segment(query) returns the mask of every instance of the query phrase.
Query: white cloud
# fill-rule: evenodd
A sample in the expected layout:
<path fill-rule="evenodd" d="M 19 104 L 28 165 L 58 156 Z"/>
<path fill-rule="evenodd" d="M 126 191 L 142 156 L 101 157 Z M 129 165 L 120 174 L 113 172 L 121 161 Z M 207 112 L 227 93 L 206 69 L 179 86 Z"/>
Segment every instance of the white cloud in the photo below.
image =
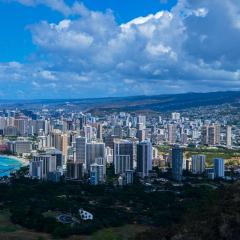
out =
<path fill-rule="evenodd" d="M 28 6 L 32 6 L 33 7 L 39 5 L 45 5 L 53 10 L 60 12 L 67 16 L 71 14 L 72 14 L 72 9 L 63 1 L 65 0 L 0 0 L 3 2 L 17 2 L 24 5 Z"/>
<path fill-rule="evenodd" d="M 134 19 L 130 22 L 118 25 L 111 11 L 105 13 L 90 11 L 82 4 L 77 2 L 70 7 L 66 5 L 70 10 L 71 14 L 78 14 L 73 18 L 66 18 L 57 23 L 41 22 L 30 27 L 34 41 L 45 60 L 26 65 L 15 63 L 4 64 L 0 65 L 0 82 L 7 75 L 12 79 L 26 83 L 30 77 L 35 79 L 31 82 L 34 87 L 53 88 L 61 94 L 71 94 L 72 97 L 83 96 L 128 95 L 145 93 L 151 94 L 192 91 L 204 91 L 234 89 L 240 89 L 239 75 L 240 69 L 240 50 L 238 46 L 240 41 L 240 6 L 236 0 L 204 0 L 200 1 L 190 0 L 179 0 L 178 4 L 169 12 L 163 11 Z M 42 3 L 42 1 L 26 1 L 25 4 Z M 50 2 L 44 2 L 54 9 Z M 67 93 L 64 86 L 68 88 Z M 56 4 L 55 0 L 52 4 Z"/>
<path fill-rule="evenodd" d="M 194 14 L 198 17 L 206 17 L 207 13 L 208 15 L 208 10 L 205 8 L 198 8 L 198 9 L 193 11 Z"/>
<path fill-rule="evenodd" d="M 44 70 L 40 72 L 40 76 L 47 80 L 56 80 L 56 78 L 52 72 L 45 70 Z"/>

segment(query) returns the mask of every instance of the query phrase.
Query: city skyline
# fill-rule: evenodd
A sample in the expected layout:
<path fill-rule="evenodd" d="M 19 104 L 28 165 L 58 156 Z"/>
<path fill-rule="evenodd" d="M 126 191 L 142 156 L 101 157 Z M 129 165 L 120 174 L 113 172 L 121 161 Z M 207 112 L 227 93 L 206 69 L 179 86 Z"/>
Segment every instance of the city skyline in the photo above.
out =
<path fill-rule="evenodd" d="M 240 41 L 240 0 L 0 0 L 0 27 L 2 31 L 0 42 L 0 239 L 37 240 L 66 239 L 164 240 L 168 239 L 189 240 L 224 240 L 239 239 L 240 193 L 240 53 L 238 45 Z"/>
<path fill-rule="evenodd" d="M 29 99 L 107 97 L 141 95 L 154 95 L 170 93 L 197 92 L 210 92 L 226 90 L 239 90 L 239 63 L 237 43 L 240 37 L 239 26 L 239 17 L 237 1 L 194 1 L 190 0 L 166 1 L 154 0 L 150 1 L 142 0 L 141 3 L 134 1 L 114 1 L 110 0 L 102 2 L 85 0 L 81 1 L 15 0 L 0 0 L 2 32 L 2 37 L 0 41 L 0 80 L 1 84 L 0 99 Z"/>

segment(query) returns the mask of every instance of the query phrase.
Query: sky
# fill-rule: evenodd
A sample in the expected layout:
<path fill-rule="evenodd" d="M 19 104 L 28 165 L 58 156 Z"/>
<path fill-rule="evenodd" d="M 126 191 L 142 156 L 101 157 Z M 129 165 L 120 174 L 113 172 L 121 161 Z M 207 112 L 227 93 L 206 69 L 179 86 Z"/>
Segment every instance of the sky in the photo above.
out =
<path fill-rule="evenodd" d="M 0 99 L 78 98 L 168 94 L 190 92 L 206 92 L 232 90 L 240 90 L 240 0 L 108 0 L 0 0 Z"/>

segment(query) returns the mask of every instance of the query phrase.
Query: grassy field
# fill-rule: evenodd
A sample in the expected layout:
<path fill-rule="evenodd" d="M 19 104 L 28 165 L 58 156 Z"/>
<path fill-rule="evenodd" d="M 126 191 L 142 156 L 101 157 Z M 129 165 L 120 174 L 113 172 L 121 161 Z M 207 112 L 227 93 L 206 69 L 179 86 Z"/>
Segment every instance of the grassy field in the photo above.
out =
<path fill-rule="evenodd" d="M 185 154 L 186 157 L 189 158 L 193 155 L 197 154 L 201 154 L 206 155 L 206 163 L 207 167 L 212 167 L 213 165 L 213 159 L 216 158 L 221 158 L 225 159 L 225 164 L 228 165 L 239 165 L 240 161 L 240 153 L 239 151 L 223 149 L 201 148 L 203 149 L 186 149 Z"/>
<path fill-rule="evenodd" d="M 206 155 L 206 163 L 207 167 L 212 167 L 213 165 L 213 159 L 219 157 L 217 158 L 221 158 L 225 159 L 225 164 L 228 165 L 239 165 L 240 163 L 240 151 L 228 149 L 218 148 L 204 147 L 200 147 L 202 148 L 186 148 L 184 151 L 184 155 L 186 159 L 190 159 L 192 155 L 201 154 Z M 171 151 L 171 147 L 169 146 L 159 146 L 158 149 L 160 154 L 165 154 L 170 152 Z"/>
<path fill-rule="evenodd" d="M 5 211 L 0 211 L 0 239 L 9 240 L 49 240 L 53 239 L 56 240 L 62 240 L 64 239 L 60 239 L 52 238 L 51 235 L 39 233 L 25 229 L 19 226 L 12 224 L 10 220 L 10 216 L 9 212 Z M 147 227 L 142 226 L 138 225 L 124 225 L 126 226 L 100 230 L 91 236 L 72 236 L 64 240 L 126 240 L 134 237 L 136 234 L 147 230 Z"/>

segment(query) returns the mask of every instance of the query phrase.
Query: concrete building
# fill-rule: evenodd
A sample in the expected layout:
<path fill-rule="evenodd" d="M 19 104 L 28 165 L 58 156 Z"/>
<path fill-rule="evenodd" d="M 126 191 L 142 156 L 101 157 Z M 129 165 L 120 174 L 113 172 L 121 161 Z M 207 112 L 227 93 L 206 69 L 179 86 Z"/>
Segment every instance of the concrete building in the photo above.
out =
<path fill-rule="evenodd" d="M 172 116 L 172 120 L 176 121 L 180 120 L 180 113 L 176 112 L 174 112 L 170 115 Z"/>
<path fill-rule="evenodd" d="M 59 150 L 55 148 L 46 148 L 45 150 L 45 154 L 50 155 L 51 155 L 51 156 L 56 158 L 56 169 L 62 169 L 63 165 L 65 162 L 64 163 L 64 158 L 62 152 Z"/>
<path fill-rule="evenodd" d="M 200 174 L 204 172 L 205 171 L 205 167 L 206 157 L 205 155 L 193 155 L 192 158 L 192 173 L 195 174 Z"/>
<path fill-rule="evenodd" d="M 96 185 L 104 183 L 104 166 L 102 165 L 96 164 L 98 163 L 94 163 L 90 165 L 90 182 L 92 185 Z"/>
<path fill-rule="evenodd" d="M 141 143 L 137 144 L 137 170 L 136 170 L 140 177 L 141 176 L 143 178 L 148 176 L 149 175 L 149 171 L 152 170 L 152 145 L 150 141 L 142 141 Z"/>
<path fill-rule="evenodd" d="M 203 145 L 207 145 L 208 143 L 208 138 L 209 140 L 208 134 L 208 130 L 209 126 L 208 125 L 204 125 L 201 130 L 201 142 Z"/>
<path fill-rule="evenodd" d="M 227 147 L 231 147 L 232 143 L 232 127 L 228 125 L 227 127 L 226 125 L 226 145 Z"/>
<path fill-rule="evenodd" d="M 207 145 L 215 146 L 220 144 L 220 134 L 221 126 L 218 124 L 214 124 L 210 125 L 204 125 L 202 128 L 201 136 L 202 138 L 202 144 Z"/>
<path fill-rule="evenodd" d="M 114 166 L 115 174 L 120 174 L 124 173 L 128 170 L 131 170 L 131 164 L 130 155 L 116 155 L 114 159 Z"/>
<path fill-rule="evenodd" d="M 93 139 L 93 130 L 92 126 L 88 125 L 87 125 L 83 127 L 84 133 L 85 138 L 86 136 L 87 142 L 91 142 Z"/>
<path fill-rule="evenodd" d="M 117 163 L 117 159 L 116 161 L 117 156 L 129 156 L 130 162 L 130 168 L 126 170 L 133 170 L 134 152 L 134 145 L 132 141 L 126 140 L 115 140 L 114 143 L 114 163 Z"/>
<path fill-rule="evenodd" d="M 111 164 L 112 162 L 113 164 L 113 149 L 109 148 L 111 147 L 106 147 L 106 152 L 105 156 L 106 154 L 106 159 L 107 163 Z"/>
<path fill-rule="evenodd" d="M 83 163 L 77 162 L 67 162 L 67 170 L 66 175 L 67 179 L 77 180 L 81 180 L 83 178 L 84 174 L 84 170 Z"/>
<path fill-rule="evenodd" d="M 137 125 L 141 125 L 143 130 L 144 128 L 145 130 L 146 124 L 146 116 L 140 115 L 138 116 L 137 117 Z M 141 130 L 140 128 L 139 130 Z"/>
<path fill-rule="evenodd" d="M 144 129 L 139 130 L 141 129 L 137 130 L 136 136 L 139 140 L 140 142 L 145 140 L 146 138 L 146 130 Z"/>
<path fill-rule="evenodd" d="M 90 169 L 90 165 L 96 163 L 97 159 L 104 159 L 105 161 L 105 145 L 106 144 L 97 142 L 93 142 L 91 143 L 87 143 L 86 148 L 86 169 L 88 173 Z"/>
<path fill-rule="evenodd" d="M 172 176 L 175 181 L 181 181 L 182 179 L 183 162 L 183 150 L 182 148 L 178 146 L 174 146 L 172 149 Z"/>
<path fill-rule="evenodd" d="M 32 142 L 30 141 L 20 140 L 18 140 L 14 142 L 15 147 L 14 152 L 15 153 L 19 155 L 19 154 L 30 153 L 31 153 L 32 149 Z"/>
<path fill-rule="evenodd" d="M 123 136 L 123 131 L 121 126 L 120 125 L 116 125 L 115 127 L 114 125 L 113 131 L 113 135 L 118 138 L 122 138 Z"/>
<path fill-rule="evenodd" d="M 36 155 L 38 156 L 33 156 L 33 158 L 30 162 L 30 177 L 40 179 L 47 180 L 47 179 L 49 172 L 54 172 L 57 170 L 56 165 L 56 156 L 46 155 Z"/>
<path fill-rule="evenodd" d="M 85 137 L 77 137 L 76 140 L 76 157 L 75 162 L 78 163 L 86 164 L 86 152 L 87 138 Z"/>
<path fill-rule="evenodd" d="M 171 144 L 175 144 L 176 142 L 176 125 L 174 124 L 168 124 L 167 128 L 168 132 L 168 143 Z"/>
<path fill-rule="evenodd" d="M 98 138 L 101 142 L 103 138 L 103 130 L 101 122 L 99 125 L 98 123 L 97 130 L 97 140 Z"/>
<path fill-rule="evenodd" d="M 126 178 L 126 184 L 128 185 L 129 184 L 133 184 L 134 178 L 134 171 L 132 170 L 127 170 L 125 174 Z"/>
<path fill-rule="evenodd" d="M 216 158 L 212 161 L 214 161 L 214 177 L 217 178 L 224 178 L 225 174 L 225 168 L 224 159 L 220 158 Z"/>
<path fill-rule="evenodd" d="M 62 153 L 64 161 L 65 165 L 66 164 L 68 155 L 68 135 L 66 134 L 62 134 L 61 137 L 61 149 L 60 149 Z"/>

